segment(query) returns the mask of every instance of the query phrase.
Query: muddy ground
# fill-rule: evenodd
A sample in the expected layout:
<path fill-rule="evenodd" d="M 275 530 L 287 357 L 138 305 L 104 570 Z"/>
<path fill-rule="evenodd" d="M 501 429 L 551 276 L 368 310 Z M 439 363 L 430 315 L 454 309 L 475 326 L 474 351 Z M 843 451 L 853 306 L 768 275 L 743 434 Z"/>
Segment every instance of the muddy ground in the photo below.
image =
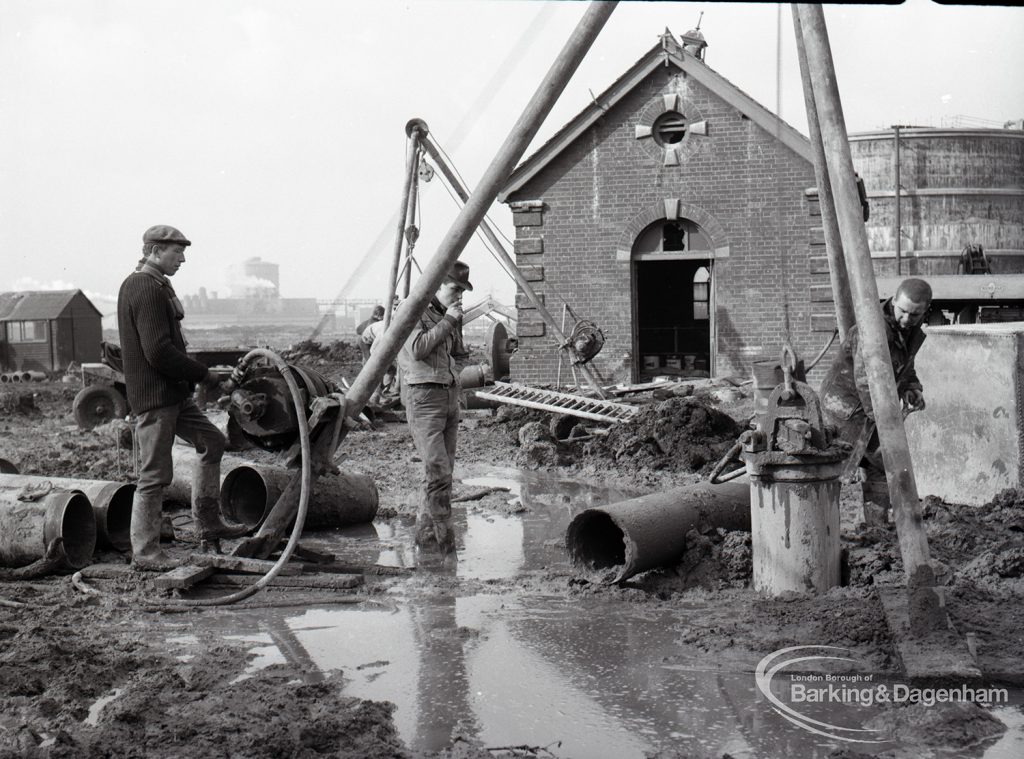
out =
<path fill-rule="evenodd" d="M 413 756 L 396 733 L 389 704 L 344 696 L 345 671 L 309 683 L 287 665 L 274 665 L 236 683 L 247 664 L 241 645 L 214 636 L 186 653 L 155 644 L 150 634 L 155 616 L 187 624 L 192 616 L 219 612 L 199 609 L 173 615 L 146 606 L 160 595 L 145 572 L 91 582 L 103 595 L 82 593 L 66 573 L 28 580 L 0 581 L 0 757 L 212 757 Z M 758 597 L 751 590 L 750 534 L 710 529 L 689 536 L 687 557 L 677 566 L 648 572 L 617 586 L 603 585 L 581 571 L 533 571 L 511 583 L 491 582 L 476 589 L 487 593 L 535 592 L 567 599 L 599 598 L 620 603 L 624 615 L 700 601 L 706 607 L 698 622 L 678 624 L 678 644 L 720 663 L 748 663 L 775 650 L 812 641 L 846 647 L 880 672 L 899 673 L 899 658 L 876 587 L 901 581 L 902 569 L 895 532 L 860 524 L 858 488 L 845 486 L 842 505 L 848 584 L 821 596 Z M 751 387 L 737 382 L 696 381 L 657 398 L 637 396 L 644 408 L 636 422 L 610 429 L 513 407 L 466 413 L 459 435 L 459 471 L 481 471 L 490 466 L 550 470 L 562 476 L 644 493 L 695 481 L 705 476 L 746 425 L 752 410 Z M 939 561 L 948 612 L 961 637 L 970 633 L 976 644 L 977 663 L 988 679 L 1021 686 L 1024 669 L 1024 492 L 1008 491 L 980 509 L 925 499 L 925 515 L 932 556 Z M 91 431 L 78 430 L 71 415 L 71 402 L 81 383 L 72 378 L 0 389 L 0 455 L 28 474 L 132 480 L 130 433 L 117 423 Z M 380 520 L 413 514 L 421 467 L 401 416 L 382 414 L 375 429 L 354 430 L 344 442 L 342 467 L 373 476 L 380 492 Z M 350 346 L 305 344 L 286 354 L 334 378 L 355 377 L 359 357 Z M 434 756 L 561 755 L 538 747 L 500 748 L 457 741 Z M 949 748 L 1000 732 L 986 716 L 974 712 L 946 715 L 965 734 L 942 745 Z M 337 603 L 337 594 L 267 590 L 243 606 Z M 494 493 L 455 507 L 508 513 L 507 494 Z M 402 578 L 389 578 L 346 593 L 346 601 L 373 600 Z M 935 717 L 894 711 L 895 732 L 906 736 Z M 175 553 L 183 556 L 195 548 L 186 515 L 177 515 Z M 420 589 L 451 590 L 452 578 L 420 574 L 415 581 Z M 121 695 L 95 719 L 90 707 L 113 692 Z M 125 556 L 106 552 L 98 561 L 125 564 Z M 456 496 L 472 495 L 475 488 L 456 482 Z"/>

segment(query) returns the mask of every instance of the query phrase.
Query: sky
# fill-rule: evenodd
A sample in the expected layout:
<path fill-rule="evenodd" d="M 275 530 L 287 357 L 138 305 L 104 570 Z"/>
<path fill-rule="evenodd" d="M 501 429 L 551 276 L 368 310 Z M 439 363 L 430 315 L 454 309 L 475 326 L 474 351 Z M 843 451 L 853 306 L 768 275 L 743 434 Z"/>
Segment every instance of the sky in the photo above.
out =
<path fill-rule="evenodd" d="M 421 117 L 471 188 L 483 173 L 585 11 L 585 2 L 541 0 L 1 0 L 0 10 L 0 121 L 0 290 L 82 288 L 105 315 L 114 313 L 118 286 L 139 259 L 142 231 L 154 224 L 174 224 L 194 242 L 173 282 L 180 296 L 197 293 L 200 287 L 230 297 L 227 271 L 253 255 L 280 265 L 280 295 L 333 300 L 345 289 L 351 297 L 384 300 L 405 170 L 406 122 Z M 954 6 L 909 0 L 901 5 L 829 5 L 825 12 L 848 133 L 904 124 L 997 127 L 1024 116 L 1024 11 L 1010 6 Z M 806 120 L 789 6 L 770 3 L 620 2 L 525 155 L 532 153 L 655 44 L 666 26 L 678 37 L 698 24 L 708 43 L 705 63 L 805 134 Z M 459 212 L 437 178 L 421 187 L 418 258 L 425 262 Z M 460 256 L 470 265 L 476 295 L 512 302 L 514 284 L 475 237 Z M 512 238 L 511 212 L 497 202 L 488 214 L 497 229 Z"/>

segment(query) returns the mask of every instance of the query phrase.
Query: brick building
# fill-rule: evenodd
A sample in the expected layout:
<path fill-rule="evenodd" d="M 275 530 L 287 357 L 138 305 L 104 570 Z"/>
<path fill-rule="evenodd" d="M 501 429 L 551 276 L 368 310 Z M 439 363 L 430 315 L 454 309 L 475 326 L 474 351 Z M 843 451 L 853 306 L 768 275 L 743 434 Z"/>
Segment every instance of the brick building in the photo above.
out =
<path fill-rule="evenodd" d="M 808 191 L 815 183 L 809 140 L 703 63 L 704 40 L 698 31 L 686 34 L 680 45 L 667 29 L 660 42 L 514 171 L 499 197 L 513 210 L 516 261 L 558 322 L 566 302 L 578 317 L 595 321 L 607 341 L 592 365 L 603 381 L 636 381 L 660 374 L 750 375 L 752 361 L 778 357 L 787 333 L 798 355 L 810 360 L 827 341 L 835 322 L 831 301 L 827 266 L 816 205 Z M 552 384 L 557 379 L 559 350 L 532 305 L 521 292 L 517 295 L 519 351 L 512 358 L 512 378 L 530 384 Z"/>

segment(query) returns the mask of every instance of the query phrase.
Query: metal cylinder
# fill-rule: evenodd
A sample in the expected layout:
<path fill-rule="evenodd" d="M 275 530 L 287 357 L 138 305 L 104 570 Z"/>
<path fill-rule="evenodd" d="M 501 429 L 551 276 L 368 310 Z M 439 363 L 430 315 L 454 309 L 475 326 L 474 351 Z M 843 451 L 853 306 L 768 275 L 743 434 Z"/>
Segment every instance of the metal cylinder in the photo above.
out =
<path fill-rule="evenodd" d="M 464 389 L 470 389 L 484 386 L 487 383 L 490 372 L 490 367 L 486 364 L 475 364 L 466 366 L 461 370 L 459 380 L 460 386 Z"/>
<path fill-rule="evenodd" d="M 620 582 L 640 572 L 657 567 L 673 565 L 681 559 L 686 549 L 685 536 L 692 529 L 704 527 L 718 527 L 731 530 L 750 530 L 750 487 L 744 478 L 725 483 L 713 485 L 705 481 L 608 505 L 584 510 L 571 521 L 566 532 L 566 547 L 573 564 L 592 570 L 615 569 L 616 573 L 610 582 Z"/>
<path fill-rule="evenodd" d="M 96 544 L 101 547 L 109 547 L 119 551 L 126 551 L 130 549 L 130 527 L 133 498 L 136 486 L 131 483 L 27 475 L 15 474 L 0 474 L 0 487 L 22 487 L 26 485 L 36 485 L 49 482 L 56 488 L 81 491 L 90 501 L 96 524 Z"/>
<path fill-rule="evenodd" d="M 88 497 L 78 490 L 54 490 L 32 502 L 17 499 L 23 488 L 3 486 L 0 490 L 0 565 L 11 567 L 26 566 L 44 557 L 48 546 L 55 538 L 62 538 L 67 564 L 74 569 L 85 567 L 91 560 L 96 546 L 96 522 Z"/>
<path fill-rule="evenodd" d="M 366 475 L 342 473 L 338 475 L 323 475 L 313 480 L 305 526 L 309 529 L 329 529 L 370 522 L 377 514 L 379 495 L 374 480 Z M 269 514 L 291 479 L 297 475 L 297 470 L 276 466 L 247 464 L 232 468 L 224 477 L 221 488 L 221 505 L 223 513 L 229 518 L 252 527 L 260 525 Z"/>
<path fill-rule="evenodd" d="M 768 409 L 768 400 L 777 385 L 783 382 L 784 377 L 781 365 L 776 359 L 754 361 L 752 365 L 754 412 L 755 419 L 763 426 Z"/>
<path fill-rule="evenodd" d="M 775 596 L 788 591 L 821 593 L 841 583 L 840 551 L 839 478 L 844 462 L 840 460 L 762 467 L 760 474 L 750 474 L 750 504 L 753 553 L 753 585 L 755 590 Z"/>

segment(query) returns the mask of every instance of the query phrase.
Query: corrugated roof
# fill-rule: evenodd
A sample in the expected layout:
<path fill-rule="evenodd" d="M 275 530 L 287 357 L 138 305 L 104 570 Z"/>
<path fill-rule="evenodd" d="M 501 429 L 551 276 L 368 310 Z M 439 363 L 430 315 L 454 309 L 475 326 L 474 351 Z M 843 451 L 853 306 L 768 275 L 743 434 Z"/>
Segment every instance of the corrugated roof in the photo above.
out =
<path fill-rule="evenodd" d="M 43 291 L 19 291 L 0 293 L 0 321 L 16 321 L 50 319 L 59 317 L 74 297 L 82 291 L 77 290 Z"/>
<path fill-rule="evenodd" d="M 619 102 L 659 66 L 670 64 L 683 71 L 778 139 L 797 154 L 809 161 L 813 161 L 809 139 L 690 53 L 684 50 L 672 39 L 664 38 L 653 47 L 589 105 L 516 168 L 498 195 L 499 202 L 506 202 L 509 195 L 520 189 L 602 116 L 604 112 Z"/>

